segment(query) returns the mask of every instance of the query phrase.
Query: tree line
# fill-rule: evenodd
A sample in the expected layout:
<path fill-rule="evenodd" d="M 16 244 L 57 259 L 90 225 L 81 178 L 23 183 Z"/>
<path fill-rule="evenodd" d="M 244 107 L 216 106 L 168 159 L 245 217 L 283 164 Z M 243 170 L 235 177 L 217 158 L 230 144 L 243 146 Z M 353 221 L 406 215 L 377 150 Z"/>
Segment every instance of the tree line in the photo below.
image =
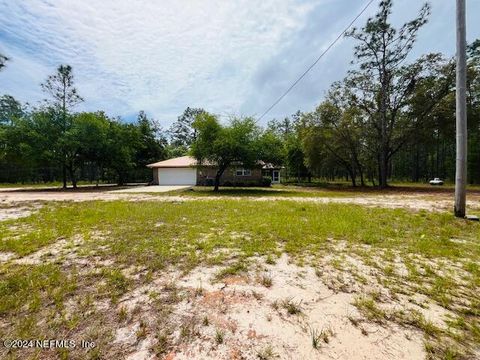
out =
<path fill-rule="evenodd" d="M 428 3 L 422 6 L 417 17 L 396 29 L 389 21 L 392 10 L 392 1 L 386 0 L 380 3 L 378 13 L 360 29 L 353 29 L 345 35 L 355 40 L 354 55 L 351 68 L 343 80 L 333 83 L 324 99 L 312 112 L 298 113 L 281 121 L 275 120 L 269 126 L 284 138 L 286 167 L 299 178 L 320 177 L 331 180 L 341 177 L 351 180 L 352 186 L 370 184 L 386 187 L 388 179 L 404 181 L 422 182 L 434 177 L 453 180 L 455 169 L 455 60 L 438 53 L 426 54 L 415 60 L 410 60 L 411 51 L 420 29 L 427 21 L 430 11 Z M 467 109 L 468 113 L 468 183 L 480 183 L 480 39 L 468 45 Z"/>
<path fill-rule="evenodd" d="M 296 113 L 282 120 L 274 119 L 261 128 L 253 118 L 234 117 L 225 123 L 201 108 L 187 108 L 166 131 L 141 110 L 136 121 L 131 124 L 108 116 L 103 112 L 75 112 L 76 106 L 83 101 L 75 86 L 71 66 L 63 65 L 41 85 L 48 99 L 36 106 L 22 104 L 9 95 L 0 96 L 0 182 L 63 180 L 64 187 L 70 180 L 75 187 L 78 180 L 127 182 L 151 180 L 151 173 L 144 165 L 163 159 L 190 154 L 201 160 L 217 164 L 219 177 L 230 164 L 240 161 L 248 165 L 260 161 L 271 162 L 284 167 L 284 179 L 297 182 L 310 181 L 314 178 L 326 180 L 347 179 L 353 186 L 371 184 L 385 188 L 390 180 L 422 182 L 434 177 L 453 180 L 455 168 L 455 63 L 453 58 L 435 52 L 411 60 L 411 52 L 421 28 L 428 21 L 430 6 L 424 3 L 416 17 L 397 28 L 391 24 L 392 0 L 380 1 L 378 12 L 360 28 L 354 28 L 345 35 L 355 41 L 352 65 L 345 78 L 332 84 L 325 97 L 313 111 Z M 468 45 L 468 182 L 480 184 L 480 39 Z M 0 54 L 0 71 L 9 59 Z"/>

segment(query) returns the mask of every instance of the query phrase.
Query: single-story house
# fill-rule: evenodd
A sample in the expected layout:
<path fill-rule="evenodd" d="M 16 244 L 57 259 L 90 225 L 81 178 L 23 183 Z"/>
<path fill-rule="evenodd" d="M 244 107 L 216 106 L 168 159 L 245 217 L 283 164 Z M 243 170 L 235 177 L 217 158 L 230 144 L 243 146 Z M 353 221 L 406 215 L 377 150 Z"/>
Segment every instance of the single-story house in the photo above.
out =
<path fill-rule="evenodd" d="M 183 156 L 146 165 L 153 170 L 153 183 L 160 185 L 193 185 L 208 186 L 213 185 L 214 180 L 217 170 L 217 166 L 206 164 L 199 165 L 194 157 L 187 156 Z M 220 185 L 225 186 L 237 186 L 260 185 L 264 176 L 270 177 L 273 183 L 280 183 L 280 179 L 281 167 L 261 162 L 251 168 L 245 168 L 240 165 L 233 165 L 225 170 L 220 181 Z"/>

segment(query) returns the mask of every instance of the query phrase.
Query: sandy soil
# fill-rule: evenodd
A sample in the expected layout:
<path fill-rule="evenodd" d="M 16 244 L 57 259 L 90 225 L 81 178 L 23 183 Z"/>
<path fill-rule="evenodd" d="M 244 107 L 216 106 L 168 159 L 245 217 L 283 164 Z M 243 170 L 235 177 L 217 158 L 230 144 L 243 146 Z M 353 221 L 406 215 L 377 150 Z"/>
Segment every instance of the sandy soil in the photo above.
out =
<path fill-rule="evenodd" d="M 28 216 L 35 212 L 40 206 L 39 204 L 29 204 L 29 206 L 24 206 L 20 205 L 18 206 L 0 207 L 0 221 L 11 219 L 14 219 Z"/>
<path fill-rule="evenodd" d="M 174 345 L 165 359 L 246 359 L 272 358 L 285 359 L 425 359 L 422 333 L 412 328 L 406 328 L 393 324 L 380 324 L 366 321 L 353 304 L 359 293 L 373 290 L 380 291 L 388 298 L 388 291 L 375 285 L 357 287 L 352 282 L 343 292 L 317 275 L 312 267 L 300 267 L 289 262 L 289 258 L 284 254 L 275 264 L 269 265 L 259 259 L 257 269 L 246 274 L 230 276 L 220 281 L 214 279 L 221 267 L 196 268 L 186 277 L 172 271 L 149 285 L 136 289 L 122 298 L 117 306 L 140 314 L 140 319 L 116 330 L 114 342 L 123 348 L 129 359 L 146 359 L 155 358 L 150 347 L 156 342 L 153 333 L 141 341 L 136 341 L 136 335 L 142 323 L 155 316 L 151 311 L 151 293 L 162 288 L 167 281 L 175 284 L 186 297 L 177 305 L 169 321 L 175 330 L 172 335 Z M 431 307 L 427 310 L 407 302 L 391 300 L 385 300 L 385 307 L 403 308 L 416 307 L 428 318 L 443 324 L 445 312 Z M 285 307 L 285 302 L 290 302 L 299 308 L 299 314 L 290 314 Z M 187 325 L 195 335 L 185 341 L 181 331 Z M 267 276 L 273 280 L 270 287 L 262 285 L 261 276 Z M 318 337 L 318 346 L 314 349 L 312 337 Z M 370 277 L 372 269 L 364 267 L 365 275 Z"/>
<path fill-rule="evenodd" d="M 136 193 L 127 193 L 115 191 L 80 191 L 76 192 L 70 191 L 66 192 L 56 191 L 0 191 L 0 207 L 2 204 L 8 208 L 0 208 L 0 220 L 18 217 L 19 210 L 7 209 L 14 204 L 18 204 L 45 201 L 70 201 L 77 202 L 97 200 L 110 201 L 116 200 L 135 201 L 164 201 L 168 202 L 189 201 L 225 200 L 225 197 L 218 196 L 200 197 L 178 196 L 158 196 L 154 194 Z M 436 194 L 435 196 L 394 194 L 384 195 L 369 194 L 364 196 L 360 195 L 349 197 L 285 197 L 275 196 L 253 197 L 227 197 L 232 200 L 279 201 L 292 201 L 314 203 L 340 203 L 391 208 L 403 208 L 415 210 L 440 211 L 450 211 L 453 205 L 452 194 Z M 468 197 L 468 207 L 472 210 L 480 210 L 480 195 L 475 194 Z"/>
<path fill-rule="evenodd" d="M 125 311 L 129 319 L 123 323 L 116 323 L 113 329 L 114 340 L 107 358 L 123 358 L 131 360 L 164 359 L 172 360 L 191 359 L 359 359 L 425 359 L 424 335 L 414 326 L 401 326 L 389 321 L 376 322 L 368 320 L 354 305 L 356 300 L 369 294 L 376 294 L 378 305 L 386 311 L 417 311 L 438 327 L 445 328 L 450 312 L 421 294 L 407 296 L 392 293 L 382 285 L 383 275 L 381 271 L 366 264 L 362 258 L 347 253 L 347 244 L 341 242 L 335 245 L 336 253 L 317 258 L 304 258 L 305 266 L 298 266 L 285 253 L 272 264 L 262 257 L 251 258 L 248 272 L 217 279 L 218 273 L 228 265 L 208 267 L 204 266 L 193 269 L 185 275 L 173 267 L 156 274 L 151 282 L 142 285 L 140 278 L 145 270 L 138 266 L 122 269 L 122 273 L 138 285 L 114 303 L 108 300 L 94 304 L 98 310 L 117 313 Z M 78 255 L 84 241 L 80 235 L 69 239 L 62 239 L 22 258 L 1 253 L 2 262 L 20 264 L 35 264 L 61 261 L 64 267 L 77 266 L 80 273 L 115 266 L 114 261 Z M 158 333 L 168 333 L 168 344 L 162 356 L 158 357 Z M 395 272 L 405 280 L 407 275 L 402 259 L 398 257 Z M 159 315 L 158 298 L 173 309 L 171 313 Z M 341 269 L 335 268 L 330 262 L 343 252 Z M 174 291 L 178 300 L 167 300 Z M 364 277 L 365 281 L 358 281 L 358 276 Z M 292 305 L 295 311 L 288 311 Z M 93 234 L 100 237 L 106 234 Z"/>

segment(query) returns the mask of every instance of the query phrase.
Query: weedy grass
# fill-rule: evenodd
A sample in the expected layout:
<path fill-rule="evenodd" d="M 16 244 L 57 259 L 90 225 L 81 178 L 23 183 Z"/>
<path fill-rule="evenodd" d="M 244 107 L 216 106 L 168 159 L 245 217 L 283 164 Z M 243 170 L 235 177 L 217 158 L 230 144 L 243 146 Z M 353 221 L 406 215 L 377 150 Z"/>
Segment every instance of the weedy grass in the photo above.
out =
<path fill-rule="evenodd" d="M 393 251 L 403 258 L 408 274 L 406 280 L 419 284 L 417 289 L 442 306 L 449 308 L 463 319 L 452 326 L 465 334 L 466 341 L 478 342 L 480 335 L 478 303 L 474 295 L 465 295 L 465 289 L 453 278 L 409 260 L 409 255 L 435 260 L 445 260 L 462 263 L 469 294 L 477 294 L 480 282 L 480 224 L 457 219 L 446 213 L 409 212 L 401 209 L 368 208 L 356 205 L 299 203 L 287 199 L 278 201 L 230 200 L 226 198 L 221 200 L 173 202 L 156 202 L 96 201 L 79 203 L 57 202 L 46 203 L 33 216 L 0 222 L 0 252 L 12 252 L 19 256 L 31 254 L 44 247 L 81 234 L 83 241 L 76 250 L 86 262 L 105 264 L 87 272 L 66 257 L 53 262 L 36 265 L 21 265 L 10 262 L 0 264 L 0 317 L 10 323 L 7 334 L 26 338 L 90 331 L 99 344 L 95 351 L 99 355 L 108 353 L 107 341 L 112 338 L 107 325 L 114 321 L 125 321 L 131 314 L 121 312 L 111 315 L 95 310 L 94 302 L 107 300 L 114 303 L 137 284 L 121 271 L 133 266 L 142 268 L 145 274 L 138 282 L 146 284 L 170 265 L 183 272 L 200 265 L 226 263 L 230 264 L 217 275 L 218 279 L 248 271 L 250 256 L 265 256 L 268 263 L 273 263 L 281 249 L 294 258 L 334 250 L 333 243 L 338 240 L 352 246 L 367 247 L 365 254 L 386 252 L 385 263 L 393 258 Z M 356 304 L 372 321 L 386 321 L 386 316 L 372 298 L 360 298 Z M 430 336 L 438 336 L 436 329 L 421 319 L 397 319 L 415 326 Z M 173 283 L 161 299 L 163 306 L 175 304 L 182 298 Z M 276 303 L 293 315 L 302 310 L 296 303 Z M 381 265 L 385 276 L 394 280 L 399 276 L 391 265 Z M 68 304 L 73 298 L 87 305 L 69 311 Z M 468 298 L 466 306 L 456 307 L 456 298 Z M 187 339 L 194 331 L 186 326 L 182 333 Z M 343 257 L 336 257 L 339 270 L 344 270 Z M 164 344 L 158 350 L 161 354 L 168 346 Z M 265 286 L 272 285 L 266 277 L 263 282 Z M 259 358 L 273 356 L 266 351 Z M 462 239 L 466 242 L 455 242 L 450 239 Z M 323 276 L 319 269 L 316 275 Z"/>

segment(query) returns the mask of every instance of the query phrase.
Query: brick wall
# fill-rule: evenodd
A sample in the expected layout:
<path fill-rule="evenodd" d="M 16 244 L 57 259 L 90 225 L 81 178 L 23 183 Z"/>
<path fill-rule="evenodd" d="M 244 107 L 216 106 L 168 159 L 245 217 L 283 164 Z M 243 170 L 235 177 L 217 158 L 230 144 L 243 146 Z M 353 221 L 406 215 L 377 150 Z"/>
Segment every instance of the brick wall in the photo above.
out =
<path fill-rule="evenodd" d="M 262 176 L 262 169 L 258 168 L 250 169 L 252 173 L 248 176 L 237 176 L 236 173 L 237 167 L 230 167 L 225 170 L 222 176 L 220 181 L 220 185 L 234 185 L 238 186 L 259 185 L 261 184 Z M 203 186 L 212 185 L 216 174 L 217 169 L 210 167 L 199 167 L 197 170 L 197 185 Z"/>

